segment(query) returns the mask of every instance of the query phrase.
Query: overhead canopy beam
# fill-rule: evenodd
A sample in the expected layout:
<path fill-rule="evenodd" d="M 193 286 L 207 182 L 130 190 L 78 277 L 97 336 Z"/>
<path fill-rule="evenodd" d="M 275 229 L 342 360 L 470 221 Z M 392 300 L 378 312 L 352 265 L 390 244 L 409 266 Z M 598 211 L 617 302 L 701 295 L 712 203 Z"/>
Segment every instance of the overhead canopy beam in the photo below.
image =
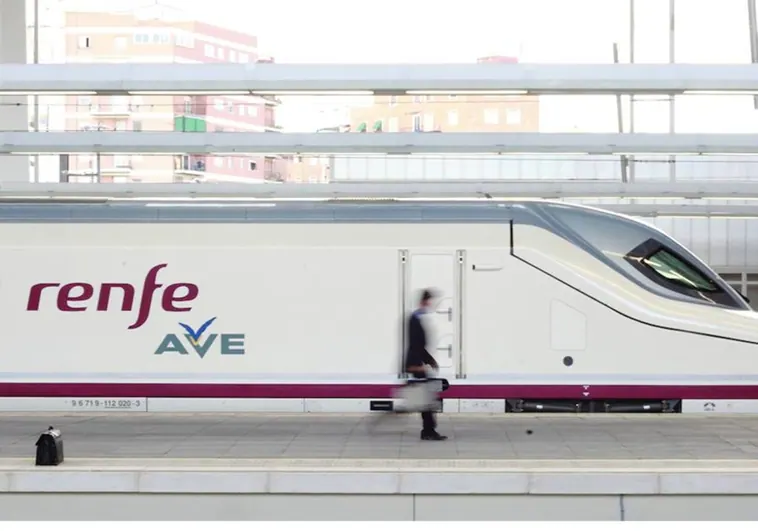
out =
<path fill-rule="evenodd" d="M 235 93 L 278 94 L 334 92 L 393 94 L 478 93 L 589 94 L 657 94 L 712 92 L 758 92 L 758 64 L 506 64 L 485 63 L 471 64 L 269 64 L 120 64 L 60 64 L 26 65 L 4 64 L 0 72 L 0 93 L 24 93 L 140 94 L 165 93 L 184 94 Z"/>
<path fill-rule="evenodd" d="M 283 154 L 423 154 L 486 154 L 533 153 L 610 155 L 629 154 L 753 154 L 758 152 L 758 134 L 747 134 L 559 133 L 301 133 L 294 134 L 233 132 L 186 133 L 173 132 L 0 132 L 0 153 L 12 154 L 89 153 L 131 153 L 154 154 L 206 153 Z"/>
<path fill-rule="evenodd" d="M 47 222 L 79 220 L 84 219 L 91 222 L 96 220 L 118 222 L 128 218 L 130 212 L 145 220 L 150 218 L 145 215 L 144 208 L 151 208 L 159 220 L 178 220 L 175 216 L 168 217 L 161 214 L 159 210 L 203 209 L 207 207 L 214 210 L 206 210 L 206 218 L 213 218 L 218 209 L 229 208 L 236 209 L 237 219 L 246 217 L 244 212 L 254 209 L 259 204 L 248 204 L 236 202 L 211 201 L 182 203 L 157 200 L 149 201 L 134 201 L 124 205 L 124 201 L 87 200 L 74 202 L 63 199 L 56 199 L 43 202 L 0 201 L 0 220 Z M 626 215 L 647 218 L 675 217 L 694 218 L 749 218 L 758 219 L 758 204 L 724 205 L 664 205 L 639 203 L 633 204 L 595 204 L 583 203 L 582 206 L 610 211 Z M 291 207 L 293 203 L 283 202 L 265 203 L 266 207 Z M 235 222 L 235 217 L 223 214 L 215 218 L 230 223 Z M 107 216 L 96 208 L 107 208 L 114 204 L 118 205 L 118 211 L 107 211 Z M 501 205 L 505 202 L 496 200 L 483 200 L 479 203 L 490 202 Z M 49 206 L 53 205 L 67 208 L 50 210 Z M 458 205 L 471 203 L 452 202 Z M 97 210 L 87 210 L 90 206 Z"/>
<path fill-rule="evenodd" d="M 721 218 L 758 218 L 758 204 L 726 205 L 666 205 L 638 203 L 634 204 L 602 204 L 584 205 L 611 211 L 630 216 L 650 218 L 673 217 L 696 218 L 700 217 Z"/>
<path fill-rule="evenodd" d="M 150 199 L 175 200 L 218 200 L 241 201 L 268 200 L 385 199 L 392 198 L 411 200 L 415 199 L 448 200 L 496 198 L 526 199 L 530 198 L 545 199 L 615 198 L 634 199 L 683 199 L 758 200 L 758 181 L 715 181 L 711 180 L 667 182 L 573 181 L 537 181 L 511 180 L 490 182 L 462 181 L 384 182 L 327 184 L 297 184 L 291 183 L 269 184 L 153 184 L 141 183 L 119 184 L 21 183 L 0 184 L 0 200 L 95 199 L 145 200 Z"/>

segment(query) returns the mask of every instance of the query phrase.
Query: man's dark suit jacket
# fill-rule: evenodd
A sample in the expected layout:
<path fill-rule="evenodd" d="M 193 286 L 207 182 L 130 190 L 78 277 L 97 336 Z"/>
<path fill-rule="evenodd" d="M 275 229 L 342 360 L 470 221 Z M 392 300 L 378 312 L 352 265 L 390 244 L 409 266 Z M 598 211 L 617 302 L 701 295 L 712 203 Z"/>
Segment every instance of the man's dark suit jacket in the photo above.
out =
<path fill-rule="evenodd" d="M 408 344 L 405 359 L 405 365 L 406 369 L 413 367 L 419 367 L 425 364 L 434 365 L 435 361 L 426 348 L 427 341 L 426 334 L 421 319 L 423 311 L 419 309 L 413 312 L 410 317 L 408 323 Z"/>

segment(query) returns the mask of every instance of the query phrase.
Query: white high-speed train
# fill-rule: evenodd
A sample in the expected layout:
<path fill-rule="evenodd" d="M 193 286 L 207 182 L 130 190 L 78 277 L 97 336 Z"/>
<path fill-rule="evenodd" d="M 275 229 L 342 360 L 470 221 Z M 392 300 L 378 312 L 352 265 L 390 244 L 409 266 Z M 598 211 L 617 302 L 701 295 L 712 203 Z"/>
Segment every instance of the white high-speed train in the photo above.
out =
<path fill-rule="evenodd" d="M 400 383 L 405 318 L 422 288 L 433 287 L 441 294 L 427 320 L 433 332 L 429 347 L 450 385 L 443 396 L 447 411 L 664 411 L 738 410 L 758 397 L 758 319 L 745 300 L 694 254 L 656 228 L 626 217 L 586 207 L 539 201 L 443 202 L 307 202 L 177 207 L 144 203 L 0 204 L 0 314 L 3 324 L 3 354 L 0 358 L 0 397 L 6 400 L 52 399 L 112 409 L 207 409 L 212 401 L 221 409 L 358 411 L 391 407 L 392 390 Z"/>

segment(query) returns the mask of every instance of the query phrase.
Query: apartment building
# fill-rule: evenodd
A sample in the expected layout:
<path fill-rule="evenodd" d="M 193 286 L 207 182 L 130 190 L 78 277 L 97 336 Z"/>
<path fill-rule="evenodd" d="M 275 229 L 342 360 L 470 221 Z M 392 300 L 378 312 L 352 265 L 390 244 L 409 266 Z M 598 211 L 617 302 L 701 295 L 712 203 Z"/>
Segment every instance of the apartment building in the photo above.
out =
<path fill-rule="evenodd" d="M 514 94 L 429 94 L 425 95 L 391 96 L 375 96 L 371 105 L 352 108 L 350 118 L 350 124 L 352 132 L 486 132 L 535 131 L 539 130 L 539 101 L 537 96 Z M 517 58 L 500 56 L 478 58 L 477 63 L 501 63 L 505 69 L 508 64 L 517 63 Z"/>
<path fill-rule="evenodd" d="M 247 63 L 271 60 L 259 58 L 257 37 L 182 17 L 179 12 L 173 16 L 147 9 L 124 12 L 68 12 L 65 16 L 65 36 L 66 62 L 143 63 L 216 63 L 224 62 Z M 273 97 L 226 95 L 135 95 L 131 96 L 70 96 L 66 102 L 65 121 L 67 130 L 137 131 L 227 132 L 279 132 L 276 122 L 276 111 L 279 101 Z M 254 155 L 217 156 L 189 153 L 181 156 L 147 155 L 73 155 L 61 162 L 70 182 L 182 182 L 189 181 L 244 182 L 285 181 L 289 171 L 288 162 L 283 158 Z"/>

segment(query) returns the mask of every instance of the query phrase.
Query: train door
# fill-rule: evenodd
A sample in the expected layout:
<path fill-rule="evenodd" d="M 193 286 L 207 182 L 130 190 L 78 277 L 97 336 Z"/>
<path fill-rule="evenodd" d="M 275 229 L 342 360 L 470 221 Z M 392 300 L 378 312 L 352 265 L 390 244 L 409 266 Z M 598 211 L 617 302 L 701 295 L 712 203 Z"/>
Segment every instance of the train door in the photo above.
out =
<path fill-rule="evenodd" d="M 456 377 L 460 349 L 461 267 L 463 260 L 462 251 L 405 251 L 406 268 L 404 298 L 406 313 L 413 311 L 418 305 L 421 292 L 428 288 L 435 290 L 437 295 L 429 312 L 424 318 L 429 337 L 427 347 L 440 366 L 440 376 L 450 379 Z"/>

